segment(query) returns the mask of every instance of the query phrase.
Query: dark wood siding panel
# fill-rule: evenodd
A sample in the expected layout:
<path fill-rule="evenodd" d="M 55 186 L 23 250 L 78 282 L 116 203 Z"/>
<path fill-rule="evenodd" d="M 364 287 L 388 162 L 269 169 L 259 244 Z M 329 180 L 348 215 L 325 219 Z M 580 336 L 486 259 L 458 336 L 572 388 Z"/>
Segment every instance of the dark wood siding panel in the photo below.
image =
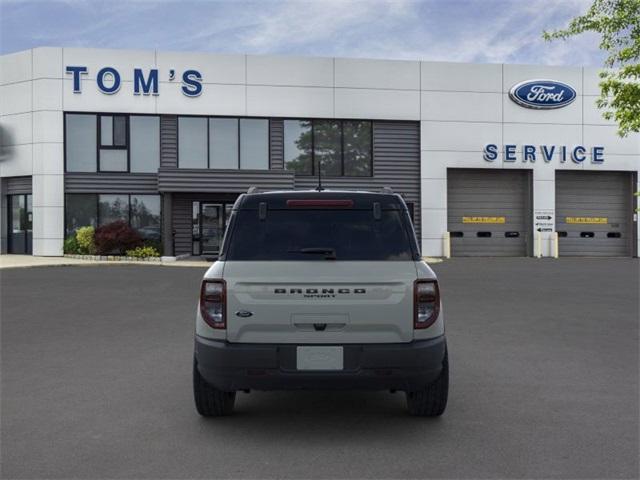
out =
<path fill-rule="evenodd" d="M 67 173 L 65 176 L 65 193 L 158 193 L 157 175 L 152 173 L 151 174 L 119 173 Z"/>
<path fill-rule="evenodd" d="M 172 217 L 173 228 L 175 232 L 175 251 L 174 255 L 192 254 L 192 199 L 181 197 L 174 195 L 172 207 Z"/>
<path fill-rule="evenodd" d="M 177 141 L 177 124 L 178 126 L 177 116 L 169 115 L 162 115 L 160 122 L 160 163 L 161 167 L 177 167 L 177 158 L 178 154 Z"/>
<path fill-rule="evenodd" d="M 262 171 L 248 170 L 214 170 L 192 169 L 160 169 L 158 177 L 158 186 L 160 191 L 185 192 L 215 192 L 242 193 L 247 191 L 249 187 L 254 186 L 264 190 L 283 189 L 292 189 L 294 184 L 292 173 L 281 170 L 266 170 Z"/>
<path fill-rule="evenodd" d="M 271 119 L 270 124 L 270 169 L 284 169 L 284 121 L 281 119 Z"/>
<path fill-rule="evenodd" d="M 6 194 L 10 195 L 19 194 L 32 194 L 32 176 L 24 176 L 22 177 L 5 177 L 6 185 Z"/>

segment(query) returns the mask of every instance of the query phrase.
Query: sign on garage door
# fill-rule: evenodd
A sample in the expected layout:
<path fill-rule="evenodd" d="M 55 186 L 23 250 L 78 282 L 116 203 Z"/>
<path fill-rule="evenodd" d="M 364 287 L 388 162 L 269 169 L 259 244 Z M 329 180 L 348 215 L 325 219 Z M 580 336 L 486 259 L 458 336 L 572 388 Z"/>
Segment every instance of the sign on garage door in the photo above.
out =
<path fill-rule="evenodd" d="M 447 169 L 448 199 L 448 228 L 451 238 L 451 252 L 453 256 L 527 256 L 528 246 L 530 234 L 529 199 L 530 184 L 528 171 L 518 170 L 468 169 Z"/>
<path fill-rule="evenodd" d="M 556 171 L 556 228 L 559 238 L 559 255 L 564 256 L 632 256 L 633 236 L 632 229 L 632 178 L 630 173 L 625 172 Z"/>

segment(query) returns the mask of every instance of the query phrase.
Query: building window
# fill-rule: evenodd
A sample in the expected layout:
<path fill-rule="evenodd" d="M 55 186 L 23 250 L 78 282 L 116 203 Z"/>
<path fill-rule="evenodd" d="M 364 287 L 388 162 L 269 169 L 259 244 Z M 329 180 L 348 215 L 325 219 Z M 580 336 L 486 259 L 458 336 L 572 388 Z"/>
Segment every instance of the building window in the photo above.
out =
<path fill-rule="evenodd" d="M 87 114 L 66 113 L 65 118 L 65 151 L 67 172 L 132 172 L 155 173 L 159 167 L 160 149 L 160 117 L 147 115 Z"/>
<path fill-rule="evenodd" d="M 97 196 L 94 194 L 68 194 L 65 199 L 66 201 L 65 215 L 66 219 L 66 236 L 73 235 L 78 228 L 85 226 L 97 226 L 97 209 L 98 211 Z"/>
<path fill-rule="evenodd" d="M 160 119 L 156 116 L 129 116 L 130 142 L 130 168 L 131 172 L 148 173 L 156 173 L 159 167 L 160 151 Z"/>
<path fill-rule="evenodd" d="M 194 117 L 178 117 L 178 143 L 179 167 L 184 168 L 208 168 L 208 144 L 207 140 L 208 130 L 206 118 Z"/>
<path fill-rule="evenodd" d="M 301 175 L 316 175 L 320 164 L 324 176 L 348 176 L 352 177 L 372 175 L 372 121 L 312 120 L 284 120 L 284 150 L 285 168 Z"/>
<path fill-rule="evenodd" d="M 127 126 L 127 117 L 122 115 L 100 115 L 99 118 L 100 127 L 99 132 L 100 145 L 99 160 L 99 170 L 103 172 L 128 172 Z"/>
<path fill-rule="evenodd" d="M 225 169 L 237 169 L 239 156 L 238 147 L 238 118 L 211 118 L 209 121 L 209 136 L 210 168 Z"/>
<path fill-rule="evenodd" d="M 70 172 L 95 172 L 96 168 L 97 116 L 92 114 L 66 114 L 65 119 L 65 130 L 66 134 L 65 143 L 66 170 Z"/>
<path fill-rule="evenodd" d="M 78 228 L 85 226 L 102 226 L 117 221 L 125 221 L 140 234 L 147 244 L 151 244 L 160 249 L 161 231 L 161 195 L 131 194 L 66 194 L 65 199 L 65 226 L 66 236 L 73 235 Z"/>
<path fill-rule="evenodd" d="M 161 203 L 159 195 L 130 195 L 130 224 L 145 240 L 149 240 L 160 243 L 161 233 Z"/>
<path fill-rule="evenodd" d="M 313 175 L 312 158 L 312 129 L 310 120 L 284 120 L 284 154 L 285 168 L 298 174 L 303 175 Z"/>
<path fill-rule="evenodd" d="M 129 200 L 128 195 L 99 194 L 98 209 L 98 225 L 100 226 L 122 220 L 129 223 Z"/>
<path fill-rule="evenodd" d="M 341 160 L 342 156 L 341 135 L 341 121 L 314 121 L 313 128 L 314 154 L 314 168 L 316 172 L 321 168 L 321 174 L 328 176 L 341 176 Z"/>
<path fill-rule="evenodd" d="M 265 170 L 269 168 L 269 119 L 241 118 L 230 118 L 178 117 L 178 162 L 180 168 L 244 169 L 259 170 Z"/>
<path fill-rule="evenodd" d="M 240 119 L 240 169 L 246 169 L 265 170 L 269 168 L 269 121 L 265 119 Z"/>
<path fill-rule="evenodd" d="M 371 122 L 365 121 L 343 121 L 343 171 L 344 176 L 371 176 L 372 154 L 372 133 Z"/>

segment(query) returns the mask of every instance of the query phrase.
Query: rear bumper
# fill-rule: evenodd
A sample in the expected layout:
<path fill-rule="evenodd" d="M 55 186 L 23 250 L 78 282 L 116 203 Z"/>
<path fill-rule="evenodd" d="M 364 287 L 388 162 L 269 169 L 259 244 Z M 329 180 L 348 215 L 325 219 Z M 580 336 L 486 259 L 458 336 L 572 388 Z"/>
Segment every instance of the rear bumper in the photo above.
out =
<path fill-rule="evenodd" d="M 406 391 L 419 390 L 435 380 L 441 371 L 446 347 L 445 335 L 436 338 L 405 343 L 387 344 L 344 344 L 344 369 L 339 371 L 300 371 L 296 369 L 296 345 L 286 344 L 234 344 L 195 336 L 195 356 L 199 372 L 206 381 L 220 390 L 231 391 L 252 389 L 259 390 L 332 389 L 402 390 Z"/>

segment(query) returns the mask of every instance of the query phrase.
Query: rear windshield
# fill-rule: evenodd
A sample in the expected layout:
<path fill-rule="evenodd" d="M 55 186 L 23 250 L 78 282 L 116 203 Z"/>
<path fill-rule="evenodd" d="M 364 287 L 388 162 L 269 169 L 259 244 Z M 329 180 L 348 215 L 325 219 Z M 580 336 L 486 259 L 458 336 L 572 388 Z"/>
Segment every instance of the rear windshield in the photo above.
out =
<path fill-rule="evenodd" d="M 223 256 L 227 260 L 367 260 L 388 261 L 413 260 L 417 254 L 416 243 L 411 241 L 412 230 L 408 214 L 405 210 L 382 210 L 380 218 L 375 220 L 372 210 L 338 209 L 323 210 L 315 209 L 288 209 L 286 210 L 269 210 L 265 219 L 260 220 L 258 210 L 239 210 L 234 213 Z"/>

